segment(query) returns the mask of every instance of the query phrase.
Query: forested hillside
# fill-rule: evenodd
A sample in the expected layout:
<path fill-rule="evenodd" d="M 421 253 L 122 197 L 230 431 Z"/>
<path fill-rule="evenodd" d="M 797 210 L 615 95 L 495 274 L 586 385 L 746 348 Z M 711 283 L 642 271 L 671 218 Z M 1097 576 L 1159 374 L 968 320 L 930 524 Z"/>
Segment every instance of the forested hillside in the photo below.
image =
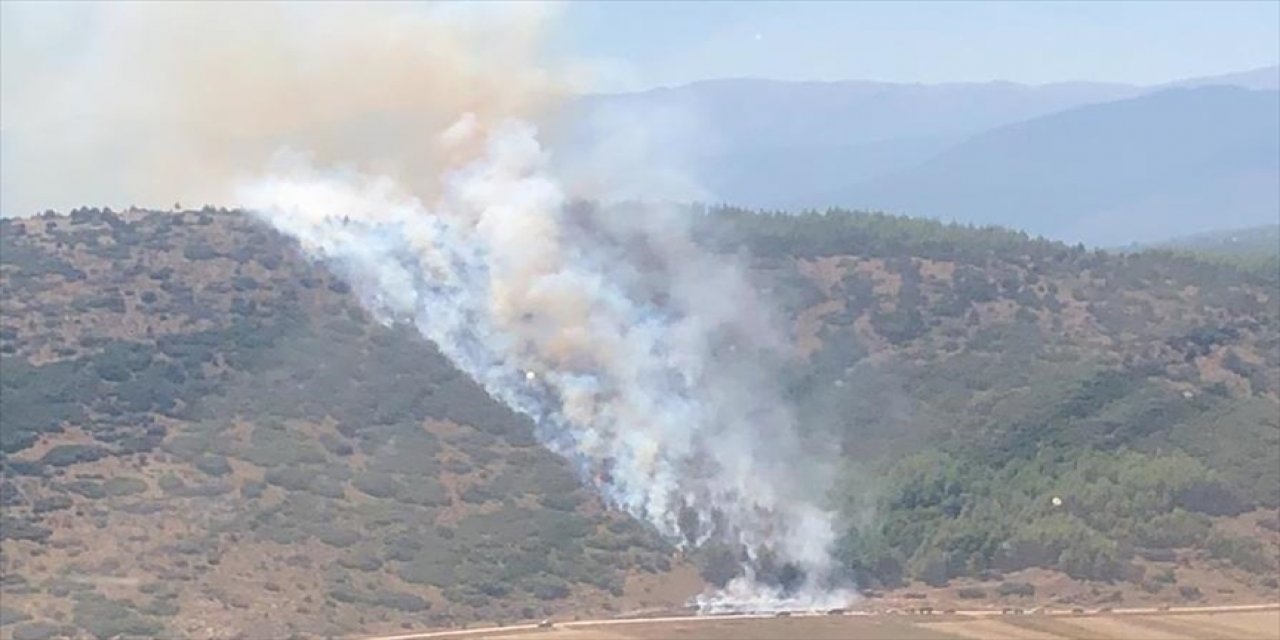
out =
<path fill-rule="evenodd" d="M 768 217 L 733 212 L 736 233 L 722 243 L 744 242 L 781 272 L 801 276 L 784 287 L 795 318 L 797 347 L 808 357 L 793 386 L 807 426 L 838 436 L 851 468 L 839 495 L 852 519 L 843 550 L 864 584 L 898 585 L 908 578 L 943 585 L 949 580 L 1049 566 L 1081 579 L 1130 582 L 1156 594 L 1173 594 L 1173 567 L 1213 566 L 1274 595 L 1280 499 L 1280 314 L 1274 276 L 1164 251 L 1112 256 L 995 229 L 973 229 L 884 216 L 821 215 Z"/>
<path fill-rule="evenodd" d="M 1172 238 L 1149 246 L 1132 246 L 1133 251 L 1148 249 L 1164 250 L 1191 255 L 1204 260 L 1231 264 L 1280 285 L 1280 224 L 1222 230 Z"/>
<path fill-rule="evenodd" d="M 299 255 L 292 244 L 239 212 L 78 211 L 0 222 L 0 368 L 3 627 L 94 635 L 334 634 L 672 606 L 701 588 L 699 577 L 722 583 L 737 569 L 730 549 L 705 549 L 685 558 L 639 523 L 606 510 L 562 461 L 536 445 L 530 422 L 493 401 L 408 328 L 380 326 L 363 313 L 345 284 Z M 1116 256 L 995 230 L 846 212 L 791 217 L 719 209 L 700 214 L 700 240 L 716 250 L 747 255 L 753 279 L 783 308 L 796 357 L 781 371 L 808 435 L 837 444 L 846 469 L 830 500 L 846 515 L 840 555 L 862 588 L 996 581 L 1018 598 L 1026 572 L 1053 571 L 1087 587 L 1077 599 L 1131 587 L 1135 597 L 1169 600 L 1221 597 L 1226 592 L 1198 592 L 1187 577 L 1207 576 L 1240 596 L 1274 596 L 1280 495 L 1280 305 L 1273 279 L 1228 265 L 1161 251 Z"/>

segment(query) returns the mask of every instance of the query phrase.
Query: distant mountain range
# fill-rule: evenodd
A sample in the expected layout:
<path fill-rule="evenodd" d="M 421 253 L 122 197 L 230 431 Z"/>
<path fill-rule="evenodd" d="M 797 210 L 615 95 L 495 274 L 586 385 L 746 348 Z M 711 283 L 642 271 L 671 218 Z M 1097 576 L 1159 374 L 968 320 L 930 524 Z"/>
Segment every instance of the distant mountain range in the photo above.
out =
<path fill-rule="evenodd" d="M 1212 228 L 1247 226 L 1277 220 L 1280 204 L 1280 92 L 1213 86 L 1188 89 L 1172 89 L 1125 100 L 1080 107 L 987 131 L 962 142 L 909 169 L 840 191 L 823 200 L 841 203 L 866 202 L 870 206 L 981 223 L 1016 227 L 1066 240 L 1106 245 L 1118 239 L 1150 241 Z"/>
<path fill-rule="evenodd" d="M 1280 66 L 1239 73 L 1190 79 L 1154 86 L 1095 83 L 1063 83 L 1033 86 L 1006 82 L 923 85 L 857 81 L 824 83 L 739 79 L 710 81 L 637 93 L 583 96 L 551 132 L 564 157 L 601 140 L 615 140 L 656 167 L 616 167 L 636 173 L 638 183 L 671 198 L 696 197 L 750 207 L 789 209 L 836 206 L 883 210 L 984 224 L 1007 225 L 1073 242 L 1107 245 L 1152 241 L 1221 227 L 1266 224 L 1280 219 L 1280 103 Z M 656 169 L 684 176 L 684 181 L 646 183 L 646 172 Z"/>
<path fill-rule="evenodd" d="M 624 186 L 607 194 L 616 198 L 694 201 L 790 211 L 836 207 L 883 211 L 972 223 L 1004 225 L 1061 240 L 1099 246 L 1145 244 L 1215 229 L 1277 223 L 1280 213 L 1280 66 L 1148 86 L 1083 82 L 1028 85 L 1009 82 L 910 84 L 865 81 L 791 82 L 754 79 L 720 79 L 635 93 L 590 95 L 574 98 L 543 131 L 571 193 L 595 196 L 594 185 Z M 89 204 L 133 204 L 130 182 L 109 169 L 121 154 L 156 155 L 168 148 L 141 123 L 84 120 L 38 129 L 5 129 L 0 147 L 0 214 L 11 215 Z M 394 111 L 325 124 L 297 135 L 300 140 L 334 140 L 393 156 L 409 155 L 421 139 L 403 133 L 417 130 L 420 114 Z M 290 139 L 239 140 L 238 146 L 261 146 L 263 156 Z M 93 152 L 68 152 L 96 135 L 113 142 L 87 145 Z M 207 196 L 175 184 L 185 203 Z"/>

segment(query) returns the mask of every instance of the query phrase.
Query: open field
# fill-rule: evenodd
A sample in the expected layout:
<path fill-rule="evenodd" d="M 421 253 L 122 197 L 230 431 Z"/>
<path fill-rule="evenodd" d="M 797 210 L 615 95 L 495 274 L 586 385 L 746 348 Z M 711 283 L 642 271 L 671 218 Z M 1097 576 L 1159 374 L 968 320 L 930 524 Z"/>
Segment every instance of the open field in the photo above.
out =
<path fill-rule="evenodd" d="M 852 614 L 840 616 L 798 615 L 783 618 L 760 615 L 568 622 L 547 630 L 528 625 L 498 629 L 481 629 L 383 637 L 370 640 L 427 640 L 433 638 L 465 638 L 472 640 L 768 640 L 783 638 L 886 640 L 1249 640 L 1280 639 L 1280 606 L 1228 608 L 1192 608 L 1166 611 L 1138 610 L 1079 614 L 1060 612 L 1041 614 L 1004 615 L 994 612 L 964 612 L 946 615 L 900 615 Z"/>

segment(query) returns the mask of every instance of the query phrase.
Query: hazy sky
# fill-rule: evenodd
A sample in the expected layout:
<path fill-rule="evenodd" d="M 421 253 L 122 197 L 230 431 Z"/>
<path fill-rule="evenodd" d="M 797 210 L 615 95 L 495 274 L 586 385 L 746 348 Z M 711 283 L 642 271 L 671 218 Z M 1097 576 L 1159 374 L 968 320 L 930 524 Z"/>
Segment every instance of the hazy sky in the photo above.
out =
<path fill-rule="evenodd" d="M 1075 80 L 1156 83 L 1192 76 L 1220 74 L 1280 63 L 1280 2 L 947 2 L 678 2 L 572 2 L 553 5 L 547 53 L 584 71 L 585 85 L 600 90 L 640 89 L 719 77 L 757 77 L 814 80 L 863 79 L 916 82 L 1008 80 L 1035 83 Z M 95 3 L 4 3 L 0 31 L 6 67 L 34 65 L 56 67 L 59 59 L 73 57 L 93 34 Z M 500 11 L 506 8 L 491 3 L 470 6 L 480 11 Z"/>
<path fill-rule="evenodd" d="M 1008 80 L 1032 83 L 1085 80 L 1147 84 L 1273 65 L 1280 61 L 1280 2 L 1096 2 L 719 2 L 693 4 L 664 2 L 572 3 L 565 9 L 554 46 L 565 54 L 594 61 L 600 71 L 599 85 L 629 88 L 676 84 L 712 77 L 741 76 L 812 80 L 869 79 L 916 82 Z"/>

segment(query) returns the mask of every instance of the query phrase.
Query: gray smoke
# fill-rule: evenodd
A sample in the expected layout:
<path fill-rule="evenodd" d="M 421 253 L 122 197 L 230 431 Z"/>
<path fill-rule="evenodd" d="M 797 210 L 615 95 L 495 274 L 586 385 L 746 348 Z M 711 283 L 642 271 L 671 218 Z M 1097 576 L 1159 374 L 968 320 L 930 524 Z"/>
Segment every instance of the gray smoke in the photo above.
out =
<path fill-rule="evenodd" d="M 542 443 L 570 460 L 607 500 L 687 546 L 725 540 L 744 550 L 746 568 L 790 563 L 807 575 L 816 594 L 830 575 L 831 515 L 820 505 L 828 475 L 820 456 L 804 450 L 769 372 L 785 348 L 766 309 L 732 261 L 703 251 L 691 240 L 685 213 L 653 204 L 596 208 L 572 205 L 571 197 L 695 198 L 702 194 L 682 170 L 671 141 L 693 126 L 678 114 L 603 113 L 567 156 L 551 160 L 528 123 L 554 121 L 573 69 L 548 67 L 539 45 L 556 7 L 526 3 L 351 4 L 235 3 L 83 4 L 90 9 L 82 45 L 54 69 L 34 65 L 6 38 L 4 62 L 2 210 L 21 213 L 71 198 L 108 204 L 237 203 L 250 208 L 349 279 L 367 307 L 384 321 L 410 323 L 496 398 L 534 419 Z M 707 607 L 797 595 L 759 585 L 749 571 Z M 308 156 L 280 155 L 261 179 L 263 165 L 281 147 L 304 149 Z M 6 4 L 5 17 L 23 14 Z"/>
<path fill-rule="evenodd" d="M 826 605 L 849 595 L 829 588 L 834 571 L 829 553 L 834 537 L 832 514 L 820 504 L 829 479 L 826 461 L 802 445 L 792 417 L 769 373 L 785 347 L 767 310 L 734 261 L 701 249 L 691 238 L 688 210 L 635 203 L 605 207 L 571 203 L 530 125 L 508 120 L 486 128 L 468 114 L 441 135 L 441 145 L 480 148 L 479 155 L 441 176 L 437 200 L 427 203 L 402 190 L 393 180 L 340 170 L 320 171 L 298 156 L 279 158 L 270 176 L 241 186 L 239 200 L 350 281 L 366 307 L 384 322 L 408 322 L 494 397 L 534 419 L 540 441 L 570 461 L 607 500 L 684 545 L 726 541 L 745 552 L 746 575 L 702 601 L 705 608 Z M 799 570 L 806 583 L 782 589 L 757 583 L 754 571 L 761 554 Z"/>

